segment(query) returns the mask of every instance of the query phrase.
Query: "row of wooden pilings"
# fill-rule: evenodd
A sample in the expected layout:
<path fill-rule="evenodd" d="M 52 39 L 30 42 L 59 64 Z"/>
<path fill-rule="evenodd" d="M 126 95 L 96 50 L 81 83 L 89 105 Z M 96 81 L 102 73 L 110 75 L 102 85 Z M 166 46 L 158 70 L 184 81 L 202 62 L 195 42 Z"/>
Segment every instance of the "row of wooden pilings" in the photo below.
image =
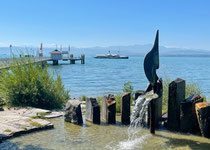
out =
<path fill-rule="evenodd" d="M 199 102 L 203 102 L 203 100 L 199 95 L 186 99 L 185 98 L 185 80 L 180 79 L 176 79 L 169 84 L 168 90 L 168 111 L 164 117 L 162 115 L 162 94 L 160 94 L 164 91 L 159 91 L 159 97 L 153 98 L 150 102 L 148 108 L 148 116 L 147 123 L 151 133 L 155 134 L 155 128 L 161 125 L 165 120 L 165 127 L 172 131 L 179 131 L 192 133 L 195 131 L 200 131 L 204 137 L 208 137 L 210 133 L 210 105 L 205 104 L 205 109 L 201 109 L 201 104 Z M 95 98 L 86 98 L 86 120 L 92 122 L 96 124 L 100 124 L 102 122 L 109 124 L 116 124 L 116 103 L 114 95 L 109 95 L 104 97 L 102 101 L 101 108 Z M 66 110 L 65 119 L 66 121 L 78 124 L 82 124 L 83 122 L 81 110 L 81 101 L 77 100 L 69 100 L 66 106 Z M 131 112 L 130 105 L 131 93 L 123 93 L 121 101 L 122 101 L 121 106 L 121 123 L 126 125 L 130 125 L 130 118 Z M 135 94 L 135 100 L 141 95 L 145 93 L 144 91 L 137 91 Z M 77 110 L 73 113 L 72 110 Z"/>
<path fill-rule="evenodd" d="M 95 124 L 99 124 L 102 122 L 108 124 L 115 124 L 116 122 L 116 101 L 114 95 L 110 95 L 112 94 L 105 96 L 104 97 L 101 102 L 101 108 L 96 99 L 97 98 L 87 98 L 86 101 L 86 111 L 85 116 L 86 120 L 91 122 Z M 83 124 L 83 122 L 81 110 L 81 105 L 80 107 L 81 101 L 79 100 L 69 100 L 67 103 L 66 107 L 65 120 L 72 123 L 79 124 Z M 130 104 L 131 94 L 129 93 L 125 93 L 122 95 L 121 114 L 121 123 L 125 125 L 129 125 L 130 123 Z M 77 110 L 74 112 L 72 112 L 72 110 Z"/>

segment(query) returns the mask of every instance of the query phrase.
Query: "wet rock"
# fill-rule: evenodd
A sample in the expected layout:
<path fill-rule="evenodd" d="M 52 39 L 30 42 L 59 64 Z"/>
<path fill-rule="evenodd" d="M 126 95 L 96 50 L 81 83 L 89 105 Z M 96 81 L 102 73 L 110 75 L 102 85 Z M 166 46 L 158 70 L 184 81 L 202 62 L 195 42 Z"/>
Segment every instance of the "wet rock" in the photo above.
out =
<path fill-rule="evenodd" d="M 169 91 L 168 108 L 168 129 L 171 130 L 178 131 L 180 128 L 180 103 L 185 100 L 185 80 L 181 79 L 177 78 L 179 79 L 177 79 L 169 84 Z"/>
<path fill-rule="evenodd" d="M 66 122 L 70 122 L 76 124 L 82 124 L 83 122 L 82 114 L 81 109 L 81 105 L 80 107 L 81 102 L 78 100 L 69 100 L 66 105 L 65 114 L 65 120 Z"/>
<path fill-rule="evenodd" d="M 202 103 L 197 103 L 195 106 L 197 118 L 199 125 L 202 136 L 209 138 L 210 138 L 210 103 L 204 103 L 200 102 Z"/>
<path fill-rule="evenodd" d="M 108 96 L 104 96 L 103 100 L 102 101 L 102 111 L 101 113 L 102 121 L 109 124 L 115 124 L 116 122 L 116 102 L 114 96 L 114 95 L 109 94 Z"/>
<path fill-rule="evenodd" d="M 96 98 L 87 98 L 86 101 L 86 114 L 85 116 L 86 120 L 92 122 L 96 124 L 100 124 L 100 107 L 96 100 Z"/>
<path fill-rule="evenodd" d="M 121 114 L 121 120 L 122 124 L 128 125 L 129 123 L 130 125 L 130 105 L 131 93 L 124 93 L 122 96 L 122 102 L 121 111 L 122 109 Z"/>
<path fill-rule="evenodd" d="M 182 102 L 181 103 L 181 111 L 180 124 L 180 128 L 182 132 L 184 132 L 195 133 L 200 131 L 196 115 L 195 106 L 195 104 L 199 102 L 203 102 L 203 98 L 200 96 L 196 94 L 197 95 L 193 95 L 189 97 Z"/>

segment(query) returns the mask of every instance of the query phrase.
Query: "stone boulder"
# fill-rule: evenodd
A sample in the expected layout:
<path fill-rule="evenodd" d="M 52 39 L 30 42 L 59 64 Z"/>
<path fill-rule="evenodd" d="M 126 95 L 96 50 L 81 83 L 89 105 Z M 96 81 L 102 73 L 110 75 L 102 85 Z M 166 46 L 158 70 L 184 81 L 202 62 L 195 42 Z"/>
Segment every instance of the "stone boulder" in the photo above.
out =
<path fill-rule="evenodd" d="M 108 96 L 104 96 L 103 100 L 102 101 L 102 111 L 101 113 L 102 121 L 108 124 L 115 124 L 116 122 L 116 103 L 114 95 L 109 94 Z"/>
<path fill-rule="evenodd" d="M 86 101 L 86 113 L 85 117 L 87 121 L 93 122 L 95 124 L 100 124 L 100 107 L 97 101 L 96 102 L 96 98 L 87 98 Z"/>
<path fill-rule="evenodd" d="M 81 104 L 80 106 L 81 102 L 78 100 L 69 100 L 66 105 L 65 114 L 65 120 L 66 122 L 70 122 L 76 124 L 83 124 L 83 121 L 81 109 Z"/>

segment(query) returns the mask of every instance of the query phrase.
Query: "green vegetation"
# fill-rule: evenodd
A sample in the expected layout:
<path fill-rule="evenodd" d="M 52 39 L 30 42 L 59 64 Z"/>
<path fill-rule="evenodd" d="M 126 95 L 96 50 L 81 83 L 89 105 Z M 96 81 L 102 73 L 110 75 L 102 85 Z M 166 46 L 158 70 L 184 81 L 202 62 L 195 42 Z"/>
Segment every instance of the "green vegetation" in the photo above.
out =
<path fill-rule="evenodd" d="M 37 116 L 43 118 L 47 115 L 51 113 L 49 112 L 37 112 Z"/>
<path fill-rule="evenodd" d="M 19 127 L 24 130 L 27 130 L 27 127 L 23 126 Z"/>
<path fill-rule="evenodd" d="M 10 129 L 6 129 L 6 130 L 3 131 L 5 132 L 11 132 L 11 130 Z"/>
<path fill-rule="evenodd" d="M 132 86 L 130 81 L 129 81 L 125 83 L 124 84 L 124 85 L 122 89 L 122 93 L 118 93 L 115 95 L 116 105 L 116 113 L 121 113 L 122 94 L 126 92 L 130 92 L 131 94 L 131 103 L 132 103 L 134 99 L 133 96 L 134 95 L 133 86 Z M 100 106 L 101 109 L 102 101 L 102 100 L 104 96 L 101 96 L 96 98 L 98 103 Z"/>
<path fill-rule="evenodd" d="M 125 83 L 124 82 L 123 90 L 122 88 L 123 93 L 128 92 L 132 93 L 131 94 L 131 104 L 134 100 L 134 95 L 133 86 L 132 86 L 130 81 L 129 81 Z"/>
<path fill-rule="evenodd" d="M 98 96 L 100 97 L 96 97 L 96 99 L 100 107 L 100 111 L 102 107 L 102 100 L 104 96 Z"/>
<path fill-rule="evenodd" d="M 85 101 L 87 97 L 84 95 L 82 95 L 81 100 L 84 101 Z"/>
<path fill-rule="evenodd" d="M 29 106 L 42 108 L 49 109 L 61 108 L 66 102 L 69 98 L 69 91 L 64 89 L 64 85 L 62 83 L 61 78 L 59 75 L 55 78 L 54 73 L 51 74 L 47 68 L 47 66 L 44 67 L 40 64 L 33 64 L 33 58 L 22 58 L 18 59 L 14 58 L 14 66 L 9 69 L 11 70 L 1 70 L 0 81 L 0 89 L 1 101 L 3 101 L 9 106 L 23 106 L 21 107 Z"/>
<path fill-rule="evenodd" d="M 40 123 L 33 121 L 31 122 L 30 123 L 31 126 L 39 127 L 43 127 Z"/>
<path fill-rule="evenodd" d="M 123 94 L 119 93 L 115 95 L 116 105 L 116 113 L 121 113 L 121 107 L 122 99 L 122 95 Z"/>

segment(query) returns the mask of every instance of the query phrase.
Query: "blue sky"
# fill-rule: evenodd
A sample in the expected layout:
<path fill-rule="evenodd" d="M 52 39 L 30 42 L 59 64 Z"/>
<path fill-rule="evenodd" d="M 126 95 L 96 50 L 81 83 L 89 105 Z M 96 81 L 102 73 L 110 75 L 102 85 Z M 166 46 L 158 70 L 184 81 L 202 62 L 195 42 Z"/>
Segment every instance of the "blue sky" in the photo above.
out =
<path fill-rule="evenodd" d="M 68 44 L 77 47 L 107 46 L 120 45 L 147 44 L 153 43 L 156 30 L 160 29 L 160 45 L 171 47 L 175 47 L 201 49 L 205 49 L 210 50 L 210 0 L 204 0 L 134 0 L 53 0 L 0 0 L 0 46 L 3 46 L 11 44 L 16 45 L 39 46 L 41 42 L 48 46 L 63 44 L 63 46 L 68 46 Z"/>

